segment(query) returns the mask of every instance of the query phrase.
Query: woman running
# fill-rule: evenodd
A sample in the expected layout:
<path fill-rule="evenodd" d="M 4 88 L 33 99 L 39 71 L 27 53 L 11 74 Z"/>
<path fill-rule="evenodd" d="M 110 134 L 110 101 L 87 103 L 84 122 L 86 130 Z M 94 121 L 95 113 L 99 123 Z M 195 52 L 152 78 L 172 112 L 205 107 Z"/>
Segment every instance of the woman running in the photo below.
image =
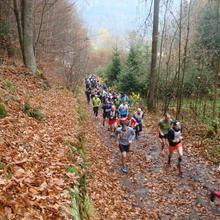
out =
<path fill-rule="evenodd" d="M 109 126 L 111 134 L 115 134 L 114 133 L 116 129 L 118 124 L 117 122 L 118 116 L 118 112 L 116 111 L 116 107 L 113 105 L 110 112 L 109 121 Z"/>

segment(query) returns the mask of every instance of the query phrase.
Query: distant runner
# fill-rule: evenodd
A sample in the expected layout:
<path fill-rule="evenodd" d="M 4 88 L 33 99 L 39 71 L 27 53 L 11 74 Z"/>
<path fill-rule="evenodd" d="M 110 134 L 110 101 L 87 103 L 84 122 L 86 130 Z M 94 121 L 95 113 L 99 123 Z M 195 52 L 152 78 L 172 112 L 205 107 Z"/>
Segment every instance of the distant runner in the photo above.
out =
<path fill-rule="evenodd" d="M 138 108 L 134 115 L 134 117 L 137 123 L 137 126 L 135 127 L 136 133 L 136 139 L 138 139 L 138 135 L 139 137 L 141 130 L 142 132 L 142 123 L 144 115 L 143 110 L 142 112 L 141 108 Z"/>
<path fill-rule="evenodd" d="M 87 99 L 87 103 L 90 104 L 91 94 L 91 87 L 87 87 L 85 92 Z"/>
<path fill-rule="evenodd" d="M 105 122 L 106 118 L 109 119 L 112 106 L 112 103 L 111 103 L 109 98 L 106 98 L 104 102 L 102 107 L 103 109 L 103 126 L 105 126 Z"/>
<path fill-rule="evenodd" d="M 127 119 L 129 122 L 129 127 L 133 128 L 136 132 L 136 126 L 137 128 L 138 124 L 136 120 L 132 115 L 133 114 L 128 114 Z"/>
<path fill-rule="evenodd" d="M 167 135 L 169 143 L 169 152 L 168 161 L 168 165 L 170 165 L 172 156 L 174 151 L 177 150 L 179 156 L 178 159 L 178 164 L 177 166 L 179 171 L 179 175 L 182 177 L 181 163 L 182 161 L 183 151 L 182 140 L 181 127 L 180 122 L 176 121 L 175 120 L 172 124 L 172 128 L 170 128 Z"/>
<path fill-rule="evenodd" d="M 135 137 L 135 133 L 133 129 L 129 127 L 129 122 L 127 121 L 121 126 L 123 127 L 117 128 L 116 133 L 116 140 L 122 155 L 122 170 L 125 174 L 126 173 L 128 172 L 127 157 L 127 153 L 129 153 L 130 145 L 134 139 Z"/>
<path fill-rule="evenodd" d="M 94 95 L 96 96 L 92 99 L 93 110 L 94 114 L 96 117 L 97 118 L 98 117 L 98 113 L 100 105 L 101 105 L 101 101 L 98 97 L 98 95 Z"/>
<path fill-rule="evenodd" d="M 169 114 L 167 113 L 165 113 L 163 118 L 160 120 L 159 125 L 159 136 L 161 147 L 161 153 L 163 154 L 165 153 L 165 149 L 164 149 L 166 145 L 168 146 L 169 144 L 167 139 L 167 135 L 169 130 L 171 126 L 172 120 Z"/>
<path fill-rule="evenodd" d="M 125 101 L 122 101 L 122 103 L 119 107 L 119 113 L 121 117 L 122 118 L 126 117 L 128 113 L 128 106 Z"/>
<path fill-rule="evenodd" d="M 113 134 L 113 131 L 114 133 L 117 127 L 118 112 L 117 111 L 115 106 L 113 105 L 110 112 L 109 123 L 109 127 L 112 134 Z"/>

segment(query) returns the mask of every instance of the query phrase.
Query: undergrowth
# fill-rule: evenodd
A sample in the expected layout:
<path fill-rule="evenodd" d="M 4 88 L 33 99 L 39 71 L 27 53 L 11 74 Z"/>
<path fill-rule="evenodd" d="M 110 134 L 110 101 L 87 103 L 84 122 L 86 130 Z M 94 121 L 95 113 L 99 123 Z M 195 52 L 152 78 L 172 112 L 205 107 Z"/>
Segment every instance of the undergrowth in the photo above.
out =
<path fill-rule="evenodd" d="M 4 105 L 0 103 L 0 118 L 3 118 L 7 116 L 7 112 L 5 106 Z"/>
<path fill-rule="evenodd" d="M 79 154 L 81 159 L 80 166 L 83 170 L 85 172 L 81 173 L 80 173 L 78 169 L 74 166 L 73 165 L 69 166 L 66 167 L 66 171 L 74 174 L 80 176 L 79 183 L 79 184 L 72 189 L 70 189 L 70 194 L 72 202 L 71 207 L 71 216 L 72 214 L 74 220 L 84 220 L 91 219 L 94 215 L 95 217 L 95 210 L 93 206 L 93 204 L 89 196 L 87 189 L 87 182 L 88 178 L 86 158 L 86 153 L 85 146 L 86 142 L 85 129 L 87 119 L 87 115 L 86 108 L 82 102 L 78 100 L 78 104 L 79 104 L 77 109 L 78 121 L 78 132 L 76 137 L 77 137 L 78 142 L 77 146 L 73 146 L 72 144 L 67 141 L 64 142 L 69 146 L 70 152 L 72 154 Z"/>
<path fill-rule="evenodd" d="M 44 115 L 44 113 L 40 110 L 36 108 L 32 108 L 29 102 L 25 102 L 22 108 L 22 111 L 25 113 L 30 117 L 32 117 L 40 121 L 41 120 L 43 119 Z"/>

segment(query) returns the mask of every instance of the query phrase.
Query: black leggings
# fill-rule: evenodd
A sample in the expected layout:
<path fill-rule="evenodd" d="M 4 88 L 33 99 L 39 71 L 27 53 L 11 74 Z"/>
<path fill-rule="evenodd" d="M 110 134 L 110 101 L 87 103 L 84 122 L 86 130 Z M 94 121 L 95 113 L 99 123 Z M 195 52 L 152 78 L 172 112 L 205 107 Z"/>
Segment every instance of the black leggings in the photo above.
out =
<path fill-rule="evenodd" d="M 93 107 L 93 111 L 96 117 L 98 116 L 98 113 L 99 107 Z"/>
<path fill-rule="evenodd" d="M 86 93 L 87 101 L 89 105 L 90 102 L 90 93 Z"/>
<path fill-rule="evenodd" d="M 135 127 L 135 131 L 137 137 L 139 134 L 142 130 L 142 124 L 141 123 L 139 124 Z"/>

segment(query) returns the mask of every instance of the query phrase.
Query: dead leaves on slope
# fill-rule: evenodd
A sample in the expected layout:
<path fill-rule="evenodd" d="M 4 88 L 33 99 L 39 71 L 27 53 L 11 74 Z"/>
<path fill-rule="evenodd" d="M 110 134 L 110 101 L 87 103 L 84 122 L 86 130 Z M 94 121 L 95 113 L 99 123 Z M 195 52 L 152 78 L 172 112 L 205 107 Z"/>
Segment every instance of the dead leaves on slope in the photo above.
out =
<path fill-rule="evenodd" d="M 70 198 L 67 189 L 74 186 L 79 181 L 76 175 L 67 173 L 65 167 L 73 162 L 69 160 L 68 154 L 69 150 L 67 145 L 65 145 L 65 140 L 69 140 L 73 143 L 76 143 L 76 128 L 77 122 L 75 108 L 76 102 L 71 93 L 65 90 L 57 90 L 53 88 L 48 91 L 43 89 L 37 79 L 27 74 L 25 69 L 21 69 L 14 67 L 0 67 L 1 79 L 0 86 L 2 86 L 3 80 L 9 80 L 15 84 L 16 88 L 12 93 L 20 98 L 15 101 L 12 100 L 7 103 L 8 115 L 6 118 L 0 120 L 0 134 L 1 138 L 0 151 L 0 216 L 4 219 L 23 219 L 27 220 L 40 219 L 66 219 L 70 217 L 66 210 L 70 205 Z M 41 123 L 29 117 L 22 112 L 22 106 L 27 99 L 27 97 L 33 106 L 40 107 L 45 114 L 45 119 Z"/>

